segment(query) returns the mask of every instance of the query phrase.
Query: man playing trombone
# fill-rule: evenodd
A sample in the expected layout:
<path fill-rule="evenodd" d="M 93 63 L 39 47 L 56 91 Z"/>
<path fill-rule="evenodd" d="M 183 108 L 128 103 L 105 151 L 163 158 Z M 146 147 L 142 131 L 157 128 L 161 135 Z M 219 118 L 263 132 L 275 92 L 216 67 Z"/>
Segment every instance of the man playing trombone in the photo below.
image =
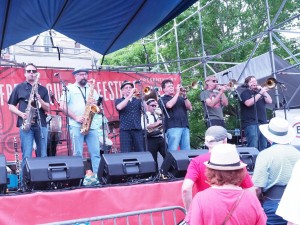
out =
<path fill-rule="evenodd" d="M 270 89 L 267 87 L 262 87 L 257 84 L 257 79 L 253 76 L 249 76 L 245 78 L 244 86 L 247 88 L 241 93 L 241 100 L 242 98 L 241 106 L 241 110 L 242 128 L 244 129 L 245 135 L 247 139 L 247 147 L 255 147 L 261 151 L 267 147 L 267 139 L 263 136 L 258 128 L 258 125 L 267 123 L 266 104 L 272 104 L 272 99 L 267 92 Z"/>
<path fill-rule="evenodd" d="M 218 81 L 216 77 L 217 76 L 212 75 L 205 78 L 205 90 L 201 92 L 200 97 L 200 99 L 203 104 L 205 114 L 206 122 L 207 127 L 214 126 L 214 125 L 221 126 L 225 128 L 225 124 L 223 114 L 223 107 L 228 105 L 228 100 L 225 94 L 224 93 L 227 89 L 227 85 L 218 85 Z"/>

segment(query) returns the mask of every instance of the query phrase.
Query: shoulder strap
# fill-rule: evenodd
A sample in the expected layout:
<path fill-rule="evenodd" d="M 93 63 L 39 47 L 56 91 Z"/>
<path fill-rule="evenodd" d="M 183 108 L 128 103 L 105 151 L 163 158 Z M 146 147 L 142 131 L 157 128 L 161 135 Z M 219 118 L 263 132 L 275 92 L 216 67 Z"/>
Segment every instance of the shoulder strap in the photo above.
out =
<path fill-rule="evenodd" d="M 241 194 L 239 195 L 237 199 L 234 203 L 233 206 L 230 211 L 227 215 L 223 223 L 221 224 L 224 225 L 225 225 L 231 216 L 234 211 L 238 205 L 245 191 L 246 190 L 242 190 Z"/>

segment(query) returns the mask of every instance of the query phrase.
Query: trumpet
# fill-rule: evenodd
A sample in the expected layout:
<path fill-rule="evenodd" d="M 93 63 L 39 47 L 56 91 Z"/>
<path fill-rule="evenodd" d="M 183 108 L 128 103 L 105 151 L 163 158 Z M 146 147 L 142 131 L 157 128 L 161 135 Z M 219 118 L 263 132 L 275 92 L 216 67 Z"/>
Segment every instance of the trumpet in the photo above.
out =
<path fill-rule="evenodd" d="M 275 78 L 268 78 L 264 84 L 261 86 L 266 87 L 269 89 L 271 89 L 275 88 L 278 82 L 277 81 Z"/>
<path fill-rule="evenodd" d="M 183 92 L 187 92 L 193 89 L 197 89 L 198 87 L 198 83 L 200 82 L 196 81 L 194 81 L 190 84 L 192 85 L 182 86 L 180 87 L 180 91 Z"/>

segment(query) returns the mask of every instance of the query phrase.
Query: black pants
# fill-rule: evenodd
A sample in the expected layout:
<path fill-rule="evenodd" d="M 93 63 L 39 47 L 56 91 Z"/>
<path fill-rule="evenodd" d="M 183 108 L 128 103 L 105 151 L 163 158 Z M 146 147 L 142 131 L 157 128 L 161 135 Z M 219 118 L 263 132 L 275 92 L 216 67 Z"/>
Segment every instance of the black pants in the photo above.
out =
<path fill-rule="evenodd" d="M 209 126 L 221 126 L 225 128 L 226 128 L 225 125 L 225 124 L 224 120 L 215 119 L 211 119 L 209 124 L 209 121 L 206 122 L 207 128 L 211 127 Z"/>
<path fill-rule="evenodd" d="M 166 155 L 165 144 L 165 139 L 164 141 L 163 137 L 148 137 L 148 150 L 152 155 L 155 161 L 156 165 L 156 169 L 158 172 L 158 151 L 162 156 L 164 159 Z"/>

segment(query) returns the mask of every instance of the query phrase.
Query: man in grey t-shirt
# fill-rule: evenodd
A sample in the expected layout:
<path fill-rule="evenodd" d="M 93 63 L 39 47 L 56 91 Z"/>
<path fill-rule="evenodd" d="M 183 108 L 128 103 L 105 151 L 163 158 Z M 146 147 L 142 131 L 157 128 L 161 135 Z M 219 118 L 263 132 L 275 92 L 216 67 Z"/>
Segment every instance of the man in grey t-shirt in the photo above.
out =
<path fill-rule="evenodd" d="M 228 100 L 224 93 L 227 89 L 227 87 L 223 85 L 222 86 L 218 86 L 218 81 L 216 77 L 217 76 L 212 75 L 208 76 L 205 80 L 205 90 L 201 92 L 200 97 L 200 99 L 203 104 L 205 115 L 207 128 L 208 127 L 216 125 L 225 127 L 224 119 L 223 114 L 223 106 L 227 106 L 228 104 Z"/>

